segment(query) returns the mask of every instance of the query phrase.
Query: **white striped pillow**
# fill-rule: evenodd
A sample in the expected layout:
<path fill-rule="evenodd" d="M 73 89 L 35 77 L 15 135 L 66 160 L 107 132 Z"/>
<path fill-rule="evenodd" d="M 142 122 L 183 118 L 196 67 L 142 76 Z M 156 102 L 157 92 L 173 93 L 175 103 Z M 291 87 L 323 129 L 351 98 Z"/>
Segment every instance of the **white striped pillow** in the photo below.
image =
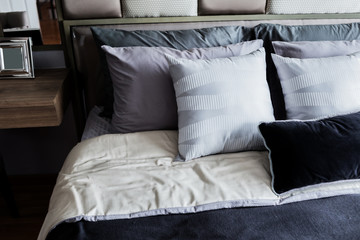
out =
<path fill-rule="evenodd" d="M 283 57 L 272 53 L 272 58 L 275 64 L 280 80 L 284 96 L 287 116 L 288 119 L 298 119 L 303 120 L 316 119 L 353 112 L 360 110 L 360 51 L 351 55 L 322 58 L 313 58 L 303 59 Z"/>
<path fill-rule="evenodd" d="M 179 127 L 179 154 L 181 159 L 188 160 L 211 154 L 264 149 L 263 143 L 258 128 L 258 124 L 263 121 L 274 121 L 273 110 L 266 78 L 265 50 L 262 48 L 250 54 L 228 58 L 220 58 L 208 60 L 198 60 L 178 59 L 167 55 L 174 85 L 178 107 Z"/>

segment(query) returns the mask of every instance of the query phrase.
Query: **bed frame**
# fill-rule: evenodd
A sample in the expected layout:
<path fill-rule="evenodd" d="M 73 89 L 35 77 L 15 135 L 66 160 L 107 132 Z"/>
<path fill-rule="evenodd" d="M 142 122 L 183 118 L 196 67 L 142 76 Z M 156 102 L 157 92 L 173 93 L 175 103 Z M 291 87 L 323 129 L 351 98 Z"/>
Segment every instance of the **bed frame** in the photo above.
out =
<path fill-rule="evenodd" d="M 278 239 L 277 234 L 285 238 L 293 233 L 303 235 L 305 230 L 309 230 L 310 236 L 321 236 L 325 232 L 330 234 L 333 227 L 338 236 L 348 232 L 354 236 L 359 234 L 356 214 L 359 209 L 359 180 L 351 181 L 340 181 L 332 185 L 321 185 L 288 192 L 281 196 L 276 194 L 271 182 L 273 174 L 267 151 L 232 152 L 228 155 L 216 154 L 183 162 L 174 160 L 178 154 L 178 133 L 175 129 L 154 131 L 132 130 L 130 134 L 105 134 L 79 143 L 69 154 L 59 175 L 50 204 L 49 211 L 38 239 L 45 239 L 46 234 L 52 235 L 47 239 L 58 239 L 67 234 L 82 236 L 88 233 L 96 239 L 100 239 L 97 234 L 105 234 L 102 239 L 143 239 L 143 234 L 153 230 L 163 236 L 174 234 L 181 239 L 189 239 L 193 236 L 208 236 L 203 224 L 223 236 L 242 236 L 240 232 L 248 233 L 247 239 L 256 238 L 256 229 L 269 239 Z M 275 23 L 289 25 L 334 24 L 360 22 L 360 14 L 329 14 L 283 15 L 258 14 L 252 15 L 218 15 L 189 17 L 125 18 L 121 17 L 104 19 L 66 19 L 62 8 L 64 0 L 57 0 L 57 8 L 63 47 L 66 51 L 66 61 L 73 74 L 73 105 L 79 137 L 81 137 L 87 115 L 93 107 L 102 103 L 101 88 L 103 84 L 103 75 L 96 45 L 89 27 L 112 28 L 127 30 L 178 30 L 207 28 L 217 26 L 237 26 L 252 27 L 262 23 Z M 309 35 L 296 34 L 305 26 L 285 27 L 295 29 L 296 32 L 288 31 L 293 39 L 317 36 L 312 34 L 314 29 L 325 29 L 325 35 L 339 35 L 333 33 L 344 32 L 349 36 L 348 26 L 354 27 L 357 33 L 356 39 L 360 39 L 358 23 L 335 27 L 311 26 Z M 202 168 L 211 170 L 214 177 L 200 179 L 208 188 L 201 189 L 198 175 L 204 176 Z M 199 30 L 197 35 L 186 35 L 208 41 L 207 30 Z M 157 184 L 158 179 L 169 189 L 176 185 L 181 187 L 169 192 L 156 189 L 156 187 L 162 188 L 163 184 Z M 273 33 L 271 40 L 284 40 L 280 34 Z M 199 186 L 199 190 L 181 191 L 190 186 Z M 220 189 L 223 194 L 210 190 L 217 186 L 226 187 Z M 242 223 L 233 228 L 229 227 L 229 223 Z M 298 224 L 304 219 L 312 219 L 306 224 Z M 182 183 L 181 179 L 185 176 L 190 181 Z M 267 25 L 260 25 L 260 30 L 267 29 Z M 216 179 L 211 184 L 207 185 L 208 179 Z M 282 231 L 271 237 L 268 233 Z M 268 25 L 275 28 L 285 28 L 281 26 Z M 157 239 L 172 239 L 169 237 L 158 237 Z M 125 39 L 131 44 L 134 38 Z M 205 235 L 197 234 L 200 228 Z M 129 237 L 120 237 L 123 233 Z M 132 238 L 134 233 L 139 238 Z M 278 208 L 272 205 L 283 205 Z M 271 29 L 262 33 L 270 33 Z M 245 183 L 238 187 L 237 183 Z M 229 235 L 226 230 L 232 230 Z M 265 49 L 258 49 L 263 53 Z M 350 220 L 355 224 L 348 224 Z M 109 227 L 115 231 L 108 231 Z M 223 224 L 217 227 L 218 222 Z M 97 0 L 85 0 L 92 2 Z M 287 232 L 292 228 L 293 232 Z"/>

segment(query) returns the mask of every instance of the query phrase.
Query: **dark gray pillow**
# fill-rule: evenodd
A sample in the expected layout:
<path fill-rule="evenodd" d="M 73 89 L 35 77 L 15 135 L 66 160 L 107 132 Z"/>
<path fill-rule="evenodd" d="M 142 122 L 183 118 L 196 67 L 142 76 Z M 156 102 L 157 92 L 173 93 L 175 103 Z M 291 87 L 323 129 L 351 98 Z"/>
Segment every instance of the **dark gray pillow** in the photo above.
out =
<path fill-rule="evenodd" d="M 273 62 L 270 53 L 274 53 L 272 45 L 272 41 L 324 41 L 329 40 L 333 41 L 338 40 L 360 40 L 360 23 L 352 23 L 348 24 L 317 25 L 306 25 L 292 26 L 273 24 L 260 24 L 255 27 L 254 28 L 255 37 L 264 40 L 264 44 L 267 54 L 267 78 L 270 90 L 276 119 L 286 119 L 286 115 L 284 99 L 279 79 Z"/>
<path fill-rule="evenodd" d="M 360 178 L 360 112 L 344 115 L 340 115 L 335 117 L 314 121 L 278 121 L 260 124 L 259 128 L 269 152 L 270 161 L 271 161 L 272 182 L 275 192 L 282 193 L 292 189 L 320 183 Z"/>
<path fill-rule="evenodd" d="M 295 41 L 291 42 L 277 41 L 273 41 L 272 44 L 275 54 L 279 55 L 283 57 L 298 58 L 302 59 L 305 58 L 316 58 L 327 57 L 342 56 L 354 53 L 360 51 L 360 40 L 354 40 L 350 41 Z"/>
<path fill-rule="evenodd" d="M 184 30 L 164 31 L 147 30 L 129 31 L 117 29 L 112 29 L 96 27 L 91 28 L 93 36 L 99 50 L 100 59 L 105 77 L 105 99 L 103 116 L 111 117 L 113 112 L 113 104 L 114 100 L 112 84 L 104 52 L 100 49 L 102 45 L 107 45 L 113 47 L 142 46 L 155 47 L 159 46 L 175 48 L 181 50 L 193 48 L 200 48 L 227 45 L 237 43 L 254 39 L 253 29 L 239 26 L 225 26 L 223 27 L 218 27 L 199 29 Z"/>

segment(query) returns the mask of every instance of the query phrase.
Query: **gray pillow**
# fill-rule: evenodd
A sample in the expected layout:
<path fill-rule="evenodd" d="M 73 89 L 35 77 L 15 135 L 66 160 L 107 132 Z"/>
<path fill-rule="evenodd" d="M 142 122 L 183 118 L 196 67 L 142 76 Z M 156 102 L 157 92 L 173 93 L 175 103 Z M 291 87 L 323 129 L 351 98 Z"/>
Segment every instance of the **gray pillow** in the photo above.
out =
<path fill-rule="evenodd" d="M 264 41 L 260 40 L 255 40 L 232 45 L 208 48 L 196 48 L 189 50 L 179 50 L 171 48 L 161 47 L 132 47 L 114 48 L 107 46 L 101 47 L 105 52 L 114 89 L 114 113 L 112 119 L 112 124 L 116 132 L 122 133 L 153 130 L 162 130 L 177 129 L 177 111 L 176 100 L 173 86 L 166 59 L 164 54 L 168 54 L 175 57 L 193 59 L 207 59 L 221 57 L 226 57 L 242 55 L 250 53 L 262 47 Z"/>
<path fill-rule="evenodd" d="M 208 60 L 197 60 L 179 59 L 167 56 L 170 66 L 170 71 L 174 84 L 178 108 L 179 126 L 179 155 L 182 160 L 189 160 L 211 154 L 264 149 L 263 142 L 258 129 L 258 124 L 263 121 L 274 121 L 273 111 L 266 75 L 265 50 L 262 48 L 247 55 L 228 58 L 220 58 Z"/>
<path fill-rule="evenodd" d="M 113 112 L 113 104 L 114 100 L 113 95 L 113 87 L 104 52 L 100 49 L 102 45 L 107 45 L 113 47 L 144 46 L 151 47 L 170 47 L 182 50 L 193 48 L 197 48 L 212 47 L 233 44 L 254 39 L 253 29 L 240 26 L 225 26 L 223 27 L 216 27 L 199 29 L 179 30 L 164 31 L 148 30 L 143 30 L 129 31 L 118 29 L 113 29 L 98 27 L 91 27 L 92 34 L 99 51 L 100 60 L 104 75 L 104 89 L 99 89 L 99 91 L 104 91 L 104 110 L 102 114 L 107 117 L 111 117 Z"/>
<path fill-rule="evenodd" d="M 280 80 L 284 96 L 287 118 L 304 120 L 311 119 L 316 119 L 358 111 L 360 110 L 360 52 L 351 55 L 323 58 L 313 58 L 303 59 L 282 57 L 272 53 L 272 58 L 275 64 Z"/>
<path fill-rule="evenodd" d="M 315 58 L 324 57 L 341 56 L 354 53 L 360 51 L 360 40 L 354 40 L 352 41 L 299 41 L 295 42 L 273 41 L 272 43 L 274 50 L 275 54 L 285 57 L 300 58 Z"/>

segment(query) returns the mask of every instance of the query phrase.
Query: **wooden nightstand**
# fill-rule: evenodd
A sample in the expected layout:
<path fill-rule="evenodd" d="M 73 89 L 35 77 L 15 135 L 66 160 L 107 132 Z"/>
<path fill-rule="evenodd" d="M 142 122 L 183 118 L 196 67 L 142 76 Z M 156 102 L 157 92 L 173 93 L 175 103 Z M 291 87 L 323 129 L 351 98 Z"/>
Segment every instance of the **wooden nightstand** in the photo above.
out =
<path fill-rule="evenodd" d="M 38 127 L 43 127 L 56 126 L 60 125 L 62 120 L 64 109 L 68 103 L 69 97 L 67 89 L 68 79 L 70 75 L 69 70 L 65 69 L 48 69 L 35 71 L 35 79 L 18 79 L 0 80 L 0 129 Z"/>
<path fill-rule="evenodd" d="M 69 101 L 70 95 L 68 89 L 70 73 L 68 69 L 48 69 L 35 71 L 35 79 L 0 79 L 0 129 L 23 128 L 60 126 L 62 120 L 64 111 Z M 0 152 L 0 184 L 1 190 L 4 194 L 6 200 L 14 216 L 18 216 L 18 212 L 11 189 L 8 183 L 6 172 L 2 157 Z"/>

